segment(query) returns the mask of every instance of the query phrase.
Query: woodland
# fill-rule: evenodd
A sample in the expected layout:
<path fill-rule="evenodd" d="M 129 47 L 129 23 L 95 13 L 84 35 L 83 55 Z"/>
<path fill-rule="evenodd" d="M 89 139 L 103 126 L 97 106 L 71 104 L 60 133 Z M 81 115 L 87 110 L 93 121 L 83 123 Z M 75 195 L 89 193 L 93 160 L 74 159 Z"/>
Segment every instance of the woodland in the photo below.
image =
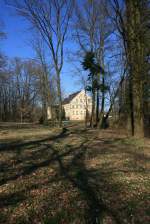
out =
<path fill-rule="evenodd" d="M 25 31 L 30 33 L 32 37 L 28 43 L 35 57 L 26 59 L 21 57 L 10 57 L 0 48 L 0 224 L 15 224 L 150 224 L 150 203 L 149 199 L 150 185 L 150 64 L 150 0 L 144 0 L 27 0 L 5 0 L 5 6 L 12 10 L 14 18 L 23 19 L 30 27 Z M 66 120 L 63 105 L 63 101 L 65 97 L 65 92 L 63 84 L 67 77 L 66 66 L 71 77 L 76 79 L 79 87 L 92 97 L 92 109 L 91 114 L 86 114 L 84 121 L 76 121 Z M 0 27 L 0 45 L 9 37 L 1 20 Z M 51 113 L 51 119 L 48 118 L 48 108 Z"/>

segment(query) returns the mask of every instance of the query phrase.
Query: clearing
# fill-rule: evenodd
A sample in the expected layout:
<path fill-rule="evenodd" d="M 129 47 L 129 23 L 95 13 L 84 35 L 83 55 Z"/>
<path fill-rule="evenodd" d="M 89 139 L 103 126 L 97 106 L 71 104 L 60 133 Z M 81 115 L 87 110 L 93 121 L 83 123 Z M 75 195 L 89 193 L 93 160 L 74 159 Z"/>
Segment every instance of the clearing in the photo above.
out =
<path fill-rule="evenodd" d="M 51 130 L 47 127 L 26 125 L 23 127 L 19 125 L 1 125 L 0 141 L 0 223 L 15 224 L 41 224 L 94 224 L 98 223 L 107 224 L 146 224 L 150 223 L 149 211 L 150 207 L 148 195 L 150 191 L 150 187 L 149 162 L 150 154 L 149 140 L 135 140 L 115 131 L 110 129 L 101 131 L 97 130 L 85 129 L 76 125 L 62 130 L 60 129 Z"/>

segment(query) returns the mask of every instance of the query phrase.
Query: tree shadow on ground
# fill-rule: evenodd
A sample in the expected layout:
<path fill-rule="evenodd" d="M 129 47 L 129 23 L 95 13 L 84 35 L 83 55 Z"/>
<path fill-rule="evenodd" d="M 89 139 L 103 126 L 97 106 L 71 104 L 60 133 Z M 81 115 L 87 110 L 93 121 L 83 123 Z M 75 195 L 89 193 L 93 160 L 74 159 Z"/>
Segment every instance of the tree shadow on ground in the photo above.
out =
<path fill-rule="evenodd" d="M 49 137 L 45 137 L 47 138 L 32 141 L 24 142 L 20 140 L 14 143 L 15 142 L 4 143 L 0 143 L 0 152 L 3 151 L 10 151 L 14 150 L 12 151 L 16 150 L 18 151 L 25 147 L 27 147 L 31 145 L 33 145 L 34 146 L 44 142 L 52 140 L 53 142 L 53 140 L 56 141 L 58 139 L 64 138 L 68 136 L 67 129 L 65 128 L 63 128 L 62 132 L 59 134 L 55 136 Z"/>
<path fill-rule="evenodd" d="M 103 156 L 103 154 L 114 154 L 121 153 L 124 148 L 119 146 L 114 145 L 114 142 L 121 141 L 118 138 L 111 140 L 102 139 L 98 142 L 92 145 L 91 156 L 88 151 L 89 147 L 88 143 L 90 139 L 90 136 L 86 136 L 87 132 L 86 130 L 74 130 L 68 131 L 65 129 L 61 134 L 56 136 L 53 138 L 49 138 L 45 140 L 36 141 L 32 141 L 25 144 L 20 145 L 15 145 L 13 149 L 14 150 L 19 153 L 24 147 L 28 147 L 32 149 L 36 148 L 36 152 L 32 153 L 32 154 L 22 158 L 24 160 L 30 161 L 27 167 L 25 164 L 22 168 L 22 171 L 14 175 L 6 176 L 0 183 L 3 184 L 7 183 L 9 181 L 13 181 L 22 176 L 25 177 L 31 174 L 41 168 L 46 167 L 46 168 L 54 162 L 57 167 L 55 166 L 57 175 L 42 183 L 37 184 L 30 184 L 26 189 L 22 191 L 18 191 L 14 193 L 5 194 L 0 197 L 1 203 L 0 205 L 4 207 L 7 206 L 14 205 L 25 200 L 27 196 L 26 193 L 34 189 L 42 187 L 42 184 L 45 185 L 50 184 L 54 182 L 57 183 L 61 177 L 68 181 L 80 192 L 81 197 L 83 197 L 87 204 L 87 206 L 84 211 L 84 219 L 86 224 L 101 224 L 105 223 L 118 224 L 123 224 L 128 222 L 123 222 L 123 217 L 118 216 L 119 211 L 117 212 L 112 206 L 108 206 L 103 199 L 102 192 L 103 191 L 102 187 L 106 185 L 110 194 L 114 190 L 114 195 L 118 200 L 118 192 L 124 189 L 123 184 L 114 182 L 110 184 L 109 180 L 114 172 L 119 171 L 124 172 L 126 171 L 119 168 L 109 167 L 109 162 L 103 167 L 95 169 L 87 166 L 86 161 L 85 162 L 87 155 L 90 159 L 93 154 L 96 158 L 96 154 L 97 155 Z M 79 146 L 75 147 L 75 146 L 65 147 L 63 151 L 59 150 L 52 144 L 48 141 L 59 142 L 61 145 L 61 139 L 70 138 L 74 134 L 81 135 L 85 135 L 85 139 Z M 127 149 L 127 153 L 134 157 L 137 152 Z M 57 224 L 61 223 L 61 215 L 56 213 L 59 217 L 55 219 Z M 6 163 L 3 168 L 6 172 L 10 170 Z M 110 219 L 107 223 L 104 220 L 106 216 Z M 42 161 L 38 161 L 42 156 Z M 133 223 L 131 219 L 128 223 L 132 223 Z M 147 159 L 147 157 L 143 157 L 143 159 Z M 53 223 L 49 221 L 48 223 Z"/>
<path fill-rule="evenodd" d="M 65 129 L 60 135 L 53 137 L 55 138 L 50 138 L 38 141 L 33 141 L 26 143 L 21 144 L 21 143 L 15 145 L 10 149 L 17 152 L 26 147 L 32 145 L 31 148 L 43 146 L 38 149 L 38 156 L 32 154 L 30 159 L 34 159 L 34 162 L 33 162 L 27 166 L 22 167 L 22 171 L 13 175 L 7 176 L 3 178 L 0 182 L 1 186 L 9 181 L 14 181 L 20 177 L 24 177 L 31 174 L 40 168 L 45 167 L 54 162 L 57 163 L 60 170 L 60 174 L 64 177 L 71 183 L 72 183 L 74 187 L 78 189 L 81 193 L 88 205 L 88 209 L 85 213 L 85 223 L 94 224 L 101 223 L 101 220 L 105 212 L 116 220 L 115 214 L 106 207 L 102 200 L 98 196 L 94 187 L 89 184 L 89 173 L 86 168 L 84 162 L 85 155 L 86 151 L 86 147 L 84 145 L 86 141 L 81 144 L 80 147 L 70 147 L 69 149 L 65 149 L 64 152 L 59 152 L 56 148 L 46 142 L 49 140 L 54 140 L 52 141 L 63 139 L 71 135 L 76 133 L 73 131 L 68 133 Z M 32 185 L 28 189 L 7 194 L 1 195 L 0 200 L 1 198 L 1 206 L 3 207 L 12 205 L 16 205 L 17 203 L 21 202 L 26 199 L 26 192 L 39 186 Z M 47 158 L 40 162 L 37 162 L 42 155 L 43 151 L 47 151 L 46 150 L 50 153 L 46 156 Z M 70 162 L 66 164 L 63 159 L 73 152 L 72 158 Z M 83 134 L 87 131 L 83 130 L 78 130 L 77 129 L 77 134 Z M 5 164 L 4 168 L 5 172 L 9 172 L 10 168 Z M 56 179 L 54 177 L 53 181 L 57 181 L 57 176 Z M 24 161 L 28 159 L 30 158 L 24 158 Z M 4 149 L 7 150 L 7 147 Z M 43 147 L 44 143 L 44 149 Z"/>
<path fill-rule="evenodd" d="M 100 196 L 100 195 L 96 186 L 92 186 L 89 181 L 89 179 L 91 176 L 91 172 L 88 171 L 84 163 L 84 160 L 86 152 L 86 146 L 83 144 L 67 166 L 64 165 L 62 158 L 61 158 L 57 156 L 57 159 L 60 169 L 60 173 L 68 180 L 73 184 L 73 186 L 77 188 L 81 193 L 83 197 L 87 203 L 88 207 L 87 211 L 85 211 L 85 223 L 90 224 L 103 224 L 104 222 L 103 218 L 104 218 L 106 214 L 111 219 L 111 223 L 116 223 L 120 224 L 122 223 L 120 220 L 113 211 L 107 207 Z M 57 155 L 58 152 L 53 148 L 52 149 L 56 155 Z M 101 178 L 100 173 L 99 174 L 99 178 Z"/>
<path fill-rule="evenodd" d="M 100 155 L 108 153 L 108 154 L 121 155 L 124 151 L 130 159 L 128 162 L 127 167 L 123 168 L 122 167 L 118 167 L 109 166 L 111 162 L 106 163 L 104 167 L 102 167 L 97 170 L 92 169 L 88 169 L 84 161 L 87 153 L 87 147 L 84 143 L 74 156 L 70 162 L 67 166 L 63 163 L 62 157 L 58 157 L 58 162 L 60 169 L 60 173 L 64 175 L 64 177 L 70 181 L 80 191 L 84 197 L 88 205 L 88 209 L 85 214 L 85 219 L 87 224 L 93 224 L 104 223 L 104 216 L 107 214 L 110 218 L 110 223 L 133 223 L 133 219 L 132 212 L 126 216 L 126 211 L 128 214 L 128 203 L 126 208 L 118 208 L 118 210 L 126 209 L 122 214 L 122 217 L 117 215 L 117 211 L 111 207 L 107 206 L 103 199 L 101 190 L 103 191 L 97 183 L 98 182 L 105 184 L 108 188 L 109 194 L 112 190 L 112 194 L 117 198 L 121 197 L 121 192 L 123 192 L 124 187 L 123 183 L 119 182 L 118 183 L 114 181 L 110 183 L 109 180 L 114 172 L 121 173 L 125 174 L 126 173 L 132 174 L 130 173 L 136 173 L 144 175 L 147 171 L 141 165 L 141 161 L 144 165 L 148 160 L 148 156 L 139 151 L 135 151 L 133 145 L 131 148 L 128 146 L 116 145 L 116 143 L 122 139 L 118 138 L 115 138 L 112 140 L 103 140 L 102 145 L 98 144 L 99 152 L 97 150 L 97 154 L 101 154 Z M 52 149 L 57 155 L 58 151 L 53 148 Z M 94 146 L 91 152 L 94 153 Z M 137 163 L 137 158 L 139 160 Z M 124 167 L 124 162 L 122 166 Z M 121 202 L 117 202 L 118 204 Z"/>
<path fill-rule="evenodd" d="M 51 145 L 46 142 L 52 141 L 54 142 L 66 137 L 70 134 L 68 132 L 67 134 L 67 129 L 63 129 L 63 131 L 58 135 L 44 139 L 35 141 L 31 141 L 24 143 L 18 143 L 13 145 L 9 144 L 8 145 L 6 144 L 0 147 L 0 149 L 4 152 L 12 152 L 14 156 L 15 160 L 12 164 L 10 160 L 3 162 L 1 162 L 0 167 L 0 174 L 3 174 L 1 178 L 0 179 L 0 185 L 2 185 L 8 182 L 16 179 L 22 176 L 28 175 L 34 172 L 40 167 L 44 167 L 48 166 L 51 162 L 53 162 L 57 159 L 55 154 L 53 153 L 51 149 Z M 26 152 L 25 156 L 20 155 L 23 151 L 28 149 L 32 150 L 36 148 L 36 151 L 34 151 L 28 155 Z M 58 156 L 63 157 L 70 153 L 72 149 L 69 148 L 69 145 L 68 148 L 66 152 L 61 152 L 63 153 Z M 19 164 L 20 164 L 19 169 L 20 169 L 18 172 L 18 167 L 15 166 Z M 40 160 L 37 164 L 37 161 L 42 158 L 44 160 Z"/>

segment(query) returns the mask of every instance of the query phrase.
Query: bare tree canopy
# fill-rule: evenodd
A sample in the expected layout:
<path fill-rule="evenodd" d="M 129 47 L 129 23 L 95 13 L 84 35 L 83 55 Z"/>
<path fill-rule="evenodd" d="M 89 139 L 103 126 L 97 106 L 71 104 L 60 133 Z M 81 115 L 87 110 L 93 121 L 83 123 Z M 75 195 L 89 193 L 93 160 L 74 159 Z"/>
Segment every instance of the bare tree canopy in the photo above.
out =
<path fill-rule="evenodd" d="M 84 89 L 91 95 L 92 101 L 91 126 L 100 128 L 105 126 L 103 122 L 109 119 L 109 114 L 114 118 L 113 122 L 123 126 L 133 135 L 140 136 L 144 135 L 145 125 L 149 124 L 149 81 L 150 33 L 149 19 L 150 17 L 150 6 L 148 0 L 127 0 L 120 1 L 118 0 L 85 0 L 81 1 L 67 0 L 21 0 L 6 0 L 8 6 L 12 7 L 19 16 L 25 18 L 29 23 L 35 36 L 34 41 L 30 41 L 36 56 L 33 61 L 33 65 L 36 75 L 36 80 L 37 84 L 35 90 L 40 96 L 40 103 L 42 106 L 42 115 L 45 122 L 48 118 L 47 113 L 49 107 L 53 116 L 53 107 L 57 107 L 59 125 L 62 126 L 62 116 L 63 112 L 61 79 L 65 61 L 66 64 L 67 53 L 66 48 L 68 45 L 73 55 L 72 64 L 75 63 L 78 73 L 84 74 L 84 80 L 82 75 L 80 84 L 84 82 Z M 30 74 L 32 65 L 27 65 L 25 61 L 15 59 L 13 63 L 1 53 L 0 56 L 0 70 L 2 83 L 8 79 L 11 83 L 12 73 L 11 68 L 14 66 L 16 70 L 20 70 L 23 75 L 15 77 L 26 77 L 26 73 L 32 79 Z M 89 52 L 95 58 L 91 63 L 92 73 L 90 69 L 83 70 L 82 64 Z M 3 91 L 3 97 L 7 91 Z M 70 38 L 72 38 L 72 42 L 70 45 Z M 24 108 L 29 106 L 20 106 Z M 70 46 L 74 46 L 72 50 Z M 31 85 L 35 85 L 34 81 Z"/>
<path fill-rule="evenodd" d="M 33 1 L 28 0 L 18 1 L 16 0 L 15 3 L 8 2 L 8 4 L 10 4 L 15 7 L 20 16 L 22 16 L 31 22 L 32 26 L 40 33 L 47 45 L 50 51 L 55 69 L 55 72 L 57 76 L 57 88 L 59 103 L 59 124 L 61 127 L 62 101 L 61 91 L 60 74 L 63 66 L 64 60 L 64 44 L 66 37 L 70 19 L 71 19 L 74 4 L 74 0 L 50 0 L 52 1 L 46 0 L 42 1 L 38 0 L 31 0 Z"/>

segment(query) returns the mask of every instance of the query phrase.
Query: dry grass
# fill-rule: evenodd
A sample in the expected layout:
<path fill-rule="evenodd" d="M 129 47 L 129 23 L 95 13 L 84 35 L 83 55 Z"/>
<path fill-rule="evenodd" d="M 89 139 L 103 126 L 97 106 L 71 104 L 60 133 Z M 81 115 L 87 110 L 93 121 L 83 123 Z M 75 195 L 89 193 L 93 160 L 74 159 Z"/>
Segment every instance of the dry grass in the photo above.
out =
<path fill-rule="evenodd" d="M 41 126 L 34 127 L 20 128 L 14 131 L 13 136 L 8 129 L 7 133 L 2 136 L 3 143 L 0 147 L 0 161 L 1 165 L 0 176 L 0 206 L 1 208 L 0 223 L 30 223 L 35 224 L 39 223 L 44 224 L 87 224 L 99 223 L 108 224 L 118 223 L 125 224 L 149 224 L 149 203 L 148 196 L 150 188 L 149 163 L 149 140 L 140 140 L 128 139 L 123 135 L 111 130 L 102 131 L 92 130 L 85 130 L 82 128 L 75 127 L 65 130 L 61 133 L 58 129 L 53 131 Z M 5 145 L 8 138 L 9 142 Z M 9 143 L 13 140 L 13 144 Z"/>
<path fill-rule="evenodd" d="M 14 142 L 34 140 L 38 139 L 51 135 L 55 132 L 55 133 L 59 132 L 60 129 L 59 128 L 51 129 L 50 127 L 46 126 L 38 125 L 34 124 L 30 124 L 26 123 L 27 124 L 13 123 L 0 123 L 0 142 L 2 143 L 6 143 L 10 142 L 10 143 Z"/>

